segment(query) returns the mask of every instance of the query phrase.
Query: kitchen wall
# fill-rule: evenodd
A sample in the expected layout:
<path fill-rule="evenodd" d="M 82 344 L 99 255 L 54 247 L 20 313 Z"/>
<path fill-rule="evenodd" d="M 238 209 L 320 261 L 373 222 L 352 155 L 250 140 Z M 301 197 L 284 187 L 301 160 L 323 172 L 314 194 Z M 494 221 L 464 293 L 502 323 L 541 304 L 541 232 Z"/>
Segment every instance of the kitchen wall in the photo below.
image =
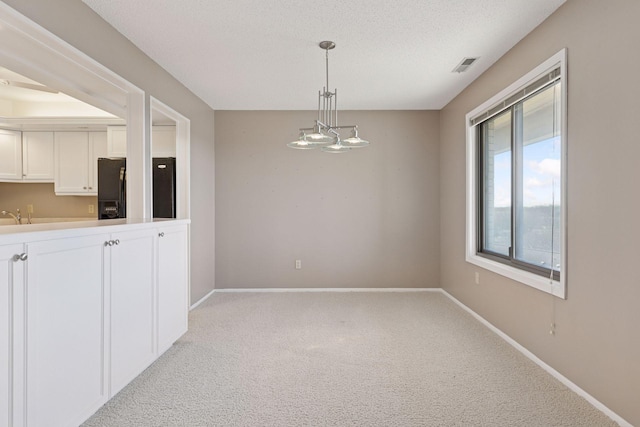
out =
<path fill-rule="evenodd" d="M 330 154 L 316 151 L 289 149 L 285 144 L 297 139 L 298 128 L 312 126 L 316 113 L 301 111 L 216 111 L 216 286 L 222 288 L 439 287 L 439 113 L 431 111 L 347 111 L 340 114 L 341 123 L 358 125 L 361 137 L 371 141 L 371 146 L 343 154 Z M 302 270 L 294 269 L 296 259 L 302 260 Z"/>
<path fill-rule="evenodd" d="M 635 0 L 570 0 L 441 111 L 440 183 L 442 285 L 445 289 L 631 423 L 640 426 L 640 335 L 639 331 L 640 274 L 637 267 L 640 236 L 640 193 L 638 189 L 640 148 L 637 125 L 640 114 L 638 75 L 640 58 L 637 54 L 639 2 Z M 568 299 L 561 300 L 465 262 L 465 114 L 507 86 L 564 47 L 568 48 L 568 193 L 565 198 L 568 208 Z M 474 271 L 481 272 L 480 286 L 474 283 Z M 549 335 L 550 323 L 556 323 L 556 335 Z"/>
<path fill-rule="evenodd" d="M 214 189 L 213 110 L 136 47 L 79 0 L 2 0 L 7 4 L 140 88 L 171 107 L 191 120 L 191 299 L 194 303 L 214 288 L 214 235 L 213 224 L 214 218 L 213 193 Z"/>
<path fill-rule="evenodd" d="M 14 212 L 19 208 L 24 218 L 27 218 L 27 204 L 33 205 L 33 218 L 92 218 L 97 219 L 97 197 L 93 196 L 56 196 L 54 192 L 54 183 L 0 183 L 0 210 L 8 210 Z M 94 213 L 89 213 L 89 205 L 94 205 Z"/>

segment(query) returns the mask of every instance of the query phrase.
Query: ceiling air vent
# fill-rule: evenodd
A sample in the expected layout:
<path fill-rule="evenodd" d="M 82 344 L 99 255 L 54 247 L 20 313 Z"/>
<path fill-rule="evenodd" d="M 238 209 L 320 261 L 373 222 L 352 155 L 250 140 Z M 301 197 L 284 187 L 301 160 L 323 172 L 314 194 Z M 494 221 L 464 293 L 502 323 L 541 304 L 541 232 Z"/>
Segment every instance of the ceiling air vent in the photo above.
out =
<path fill-rule="evenodd" d="M 454 72 L 461 73 L 466 71 L 473 63 L 479 59 L 478 57 L 474 57 L 472 58 L 465 58 L 451 71 Z"/>

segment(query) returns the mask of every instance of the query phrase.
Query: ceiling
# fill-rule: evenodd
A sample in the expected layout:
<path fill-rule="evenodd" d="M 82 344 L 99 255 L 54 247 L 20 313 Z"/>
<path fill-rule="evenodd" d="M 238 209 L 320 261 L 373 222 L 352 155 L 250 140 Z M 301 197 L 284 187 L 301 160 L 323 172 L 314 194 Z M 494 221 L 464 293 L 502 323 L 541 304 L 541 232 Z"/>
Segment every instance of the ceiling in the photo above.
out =
<path fill-rule="evenodd" d="M 329 89 L 339 88 L 339 109 L 441 109 L 513 46 L 557 9 L 565 0 L 320 0 L 313 1 L 289 0 L 265 1 L 261 0 L 82 0 L 86 4 L 215 110 L 314 110 L 317 106 L 317 93 L 325 85 L 325 52 L 317 46 L 321 40 L 333 40 L 337 46 L 329 54 Z M 464 73 L 451 72 L 466 56 L 480 58 Z"/>
<path fill-rule="evenodd" d="M 20 87 L 12 86 L 11 83 L 23 83 L 41 86 L 41 84 L 24 76 L 0 66 L 0 99 L 13 101 L 32 102 L 76 102 L 77 100 L 64 94 L 59 92 L 53 93 Z M 10 84 L 3 84 L 7 82 Z"/>

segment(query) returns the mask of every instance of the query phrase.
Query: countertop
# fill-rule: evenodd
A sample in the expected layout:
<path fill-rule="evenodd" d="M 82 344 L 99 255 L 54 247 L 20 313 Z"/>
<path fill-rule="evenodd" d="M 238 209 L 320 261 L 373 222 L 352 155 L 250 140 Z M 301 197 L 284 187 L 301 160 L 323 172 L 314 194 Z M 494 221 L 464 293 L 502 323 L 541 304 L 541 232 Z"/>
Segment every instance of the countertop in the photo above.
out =
<path fill-rule="evenodd" d="M 0 245 L 39 240 L 45 240 L 59 238 L 105 233 L 111 233 L 125 231 L 132 226 L 148 228 L 176 225 L 189 224 L 190 219 L 128 219 L 98 220 L 74 221 L 53 222 L 17 225 L 8 225 L 0 226 Z"/>

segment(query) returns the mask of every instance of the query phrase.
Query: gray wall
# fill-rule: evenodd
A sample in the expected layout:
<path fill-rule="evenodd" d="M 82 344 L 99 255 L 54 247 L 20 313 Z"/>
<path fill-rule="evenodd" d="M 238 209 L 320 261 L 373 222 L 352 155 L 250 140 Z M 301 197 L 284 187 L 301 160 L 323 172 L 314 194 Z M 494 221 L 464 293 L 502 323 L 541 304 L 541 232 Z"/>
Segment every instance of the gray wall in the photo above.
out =
<path fill-rule="evenodd" d="M 638 73 L 640 58 L 638 54 L 640 3 L 636 0 L 570 0 L 441 111 L 441 275 L 444 288 L 574 382 L 633 424 L 640 425 L 640 309 L 640 274 L 637 267 L 640 236 L 640 193 L 638 189 L 640 148 L 637 125 L 640 112 Z M 568 48 L 568 263 L 568 299 L 560 300 L 465 262 L 465 114 L 564 47 Z M 481 285 L 474 285 L 474 271 L 481 271 Z M 549 325 L 556 322 L 556 336 L 549 335 Z"/>
<path fill-rule="evenodd" d="M 188 90 L 79 0 L 2 0 L 7 4 L 113 71 L 145 91 L 147 96 L 151 95 L 168 105 L 191 120 L 191 257 L 191 301 L 196 301 L 213 289 L 214 265 L 213 195 L 214 139 L 213 121 L 214 113 L 208 106 Z"/>
<path fill-rule="evenodd" d="M 285 144 L 297 138 L 297 128 L 312 126 L 315 112 L 248 112 L 216 111 L 216 288 L 312 287 L 439 287 L 439 168 L 438 163 L 439 113 L 431 111 L 389 111 L 341 112 L 341 124 L 358 124 L 361 137 L 371 140 L 371 146 L 344 154 L 329 154 L 316 151 L 289 149 Z M 294 270 L 294 259 L 302 259 L 302 270 Z"/>

